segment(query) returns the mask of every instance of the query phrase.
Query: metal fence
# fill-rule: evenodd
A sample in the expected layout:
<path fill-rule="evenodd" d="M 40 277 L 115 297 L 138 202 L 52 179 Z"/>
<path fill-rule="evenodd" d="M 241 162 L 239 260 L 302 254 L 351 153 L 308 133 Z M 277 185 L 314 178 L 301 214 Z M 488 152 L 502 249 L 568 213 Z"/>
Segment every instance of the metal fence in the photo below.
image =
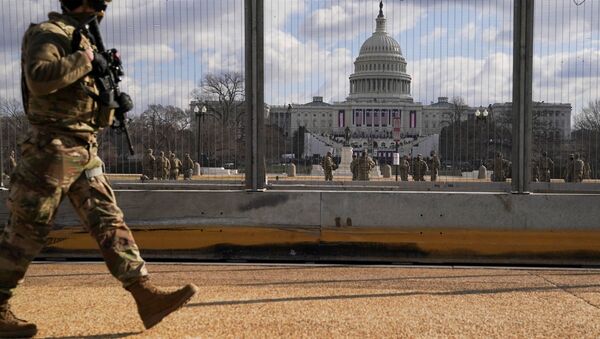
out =
<path fill-rule="evenodd" d="M 265 143 L 264 165 L 270 184 L 323 183 L 330 166 L 334 168 L 332 185 L 364 178 L 351 171 L 369 172 L 370 184 L 358 180 L 357 185 L 409 188 L 431 187 L 411 183 L 420 179 L 448 186 L 454 183 L 473 183 L 482 189 L 509 190 L 513 172 L 513 76 L 514 0 L 407 0 L 401 1 L 349 0 L 269 0 L 264 3 L 264 132 L 257 136 Z M 247 116 L 245 84 L 245 26 L 244 0 L 211 1 L 121 0 L 112 3 L 102 27 L 106 42 L 120 50 L 125 64 L 124 90 L 132 95 L 136 106 L 129 119 L 136 155 L 129 155 L 124 137 L 107 128 L 101 135 L 101 154 L 108 172 L 119 180 L 139 181 L 146 152 L 151 148 L 155 156 L 163 152 L 168 158 L 170 151 L 182 160 L 187 153 L 200 167 L 192 182 L 241 184 L 247 171 Z M 531 181 L 594 183 L 599 176 L 600 108 L 598 88 L 599 25 L 600 5 L 595 1 L 548 0 L 536 2 L 534 28 Z M 49 11 L 60 9 L 56 0 L 0 0 L 3 4 L 0 60 L 0 121 L 2 160 L 8 173 L 10 152 L 17 149 L 17 140 L 28 128 L 20 103 L 20 40 L 29 22 L 41 22 Z M 373 168 L 359 158 L 364 150 L 375 163 Z M 323 159 L 331 151 L 332 164 Z M 396 151 L 400 159 L 394 162 Z"/>

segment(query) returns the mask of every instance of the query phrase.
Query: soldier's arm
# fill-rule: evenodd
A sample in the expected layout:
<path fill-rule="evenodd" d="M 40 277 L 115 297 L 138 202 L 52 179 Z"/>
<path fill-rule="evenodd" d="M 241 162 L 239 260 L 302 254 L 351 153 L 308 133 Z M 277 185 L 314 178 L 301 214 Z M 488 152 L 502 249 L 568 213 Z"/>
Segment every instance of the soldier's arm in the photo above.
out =
<path fill-rule="evenodd" d="M 28 87 L 32 94 L 36 96 L 47 95 L 70 85 L 77 81 L 89 73 L 92 69 L 92 65 L 90 60 L 84 51 L 79 51 L 69 54 L 70 50 L 70 43 L 66 35 L 57 32 L 54 28 L 50 28 L 50 24 L 41 24 L 46 25 L 45 29 L 33 33 L 28 37 L 24 52 L 26 53 L 25 75 Z"/>

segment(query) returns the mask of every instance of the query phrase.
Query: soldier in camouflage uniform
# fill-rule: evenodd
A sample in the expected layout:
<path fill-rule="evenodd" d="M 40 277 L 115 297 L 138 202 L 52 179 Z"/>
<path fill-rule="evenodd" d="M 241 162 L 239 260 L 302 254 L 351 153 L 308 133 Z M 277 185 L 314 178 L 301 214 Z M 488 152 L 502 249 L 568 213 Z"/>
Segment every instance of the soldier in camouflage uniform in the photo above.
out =
<path fill-rule="evenodd" d="M 576 153 L 575 156 L 573 168 L 573 181 L 576 182 L 582 182 L 584 177 L 585 164 L 581 158 L 579 153 Z"/>
<path fill-rule="evenodd" d="M 182 165 L 183 170 L 184 180 L 191 180 L 193 173 L 194 169 L 194 165 L 195 165 L 193 161 L 188 153 L 186 153 L 183 160 Z"/>
<path fill-rule="evenodd" d="M 103 163 L 98 156 L 97 133 L 109 124 L 115 111 L 100 106 L 88 93 L 99 93 L 91 74 L 104 74 L 106 65 L 90 40 L 83 37 L 79 45 L 72 49 L 73 32 L 80 22 L 91 15 L 102 13 L 106 6 L 105 0 L 61 0 L 64 14 L 49 13 L 49 21 L 30 26 L 25 34 L 22 47 L 23 101 L 31 129 L 21 146 L 21 156 L 14 173 L 7 204 L 10 212 L 7 225 L 0 237 L 0 337 L 30 337 L 37 333 L 36 325 L 17 318 L 12 312 L 8 302 L 18 284 L 23 278 L 30 263 L 45 245 L 61 200 L 68 197 L 86 228 L 96 240 L 110 272 L 133 296 L 146 329 L 152 327 L 191 298 L 197 289 L 193 284 L 171 293 L 160 291 L 149 282 L 147 270 L 131 232 L 124 221 L 123 214 L 117 205 L 115 196 L 102 170 Z"/>
<path fill-rule="evenodd" d="M 375 166 L 375 162 L 368 156 L 366 151 L 363 151 L 357 161 L 356 167 L 357 173 L 357 180 L 362 181 L 370 181 L 370 172 Z"/>
<path fill-rule="evenodd" d="M 431 151 L 431 177 L 430 181 L 437 181 L 437 178 L 439 174 L 439 170 L 441 166 L 441 163 L 435 151 Z"/>
<path fill-rule="evenodd" d="M 149 149 L 146 150 L 143 161 L 143 169 L 142 180 L 153 180 L 156 172 L 155 167 L 156 159 L 153 154 L 153 150 L 149 148 Z"/>
<path fill-rule="evenodd" d="M 170 171 L 171 167 L 169 159 L 167 156 L 165 156 L 164 152 L 161 152 L 161 162 L 163 166 L 162 168 L 161 177 L 165 180 L 169 179 Z M 169 154 L 171 153 L 169 150 Z"/>
<path fill-rule="evenodd" d="M 413 165 L 413 180 L 416 181 L 425 181 L 424 176 L 428 170 L 428 167 L 426 162 L 422 159 L 422 155 L 420 154 L 419 153 Z"/>
<path fill-rule="evenodd" d="M 162 170 L 164 166 L 163 162 L 164 152 L 160 151 L 162 152 L 159 152 L 155 159 L 155 176 L 157 180 L 164 180 L 164 178 L 162 176 Z"/>
<path fill-rule="evenodd" d="M 169 178 L 172 180 L 177 180 L 179 176 L 182 165 L 182 164 L 181 160 L 177 158 L 175 153 L 171 153 L 169 162 L 170 164 L 170 173 Z"/>
<path fill-rule="evenodd" d="M 355 154 L 353 154 L 352 159 L 350 166 L 351 171 L 352 175 L 352 181 L 353 181 L 357 180 L 358 176 L 357 165 L 358 162 L 357 157 Z"/>
<path fill-rule="evenodd" d="M 583 160 L 585 164 L 584 169 L 583 179 L 591 179 L 591 166 L 589 161 L 587 161 Z"/>
<path fill-rule="evenodd" d="M 509 162 L 505 159 L 503 157 L 501 152 L 498 152 L 493 162 L 493 172 L 492 181 L 499 182 L 505 182 L 507 178 L 507 173 L 509 165 Z"/>
<path fill-rule="evenodd" d="M 408 181 L 408 176 L 410 172 L 411 168 L 410 163 L 408 159 L 408 156 L 405 155 L 400 161 L 399 167 L 400 173 L 401 181 Z"/>
<path fill-rule="evenodd" d="M 575 154 L 570 154 L 568 159 L 567 162 L 565 170 L 565 179 L 564 177 L 565 182 L 574 182 L 574 175 L 573 177 L 574 169 Z"/>
<path fill-rule="evenodd" d="M 333 179 L 333 169 L 334 171 L 336 165 L 334 161 L 333 162 L 332 154 L 331 152 L 327 152 L 326 156 L 322 159 L 321 164 L 322 167 L 324 171 L 325 177 L 325 181 L 332 181 Z"/>
<path fill-rule="evenodd" d="M 156 160 L 156 167 L 157 175 L 156 175 L 159 180 L 164 180 L 168 179 L 168 177 L 170 169 L 170 163 L 164 152 L 161 151 L 158 156 Z"/>
<path fill-rule="evenodd" d="M 551 173 L 553 166 L 554 168 L 554 163 L 551 158 L 547 156 L 547 152 L 542 152 L 542 156 L 539 160 L 538 162 L 539 170 L 539 176 L 540 182 L 550 182 L 551 180 Z"/>

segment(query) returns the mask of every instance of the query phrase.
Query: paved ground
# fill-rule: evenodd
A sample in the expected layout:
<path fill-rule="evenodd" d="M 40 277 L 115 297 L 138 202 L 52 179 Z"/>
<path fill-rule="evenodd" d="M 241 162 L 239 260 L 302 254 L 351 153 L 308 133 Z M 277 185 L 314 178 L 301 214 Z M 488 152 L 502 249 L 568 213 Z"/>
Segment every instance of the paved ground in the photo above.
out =
<path fill-rule="evenodd" d="M 202 337 L 253 338 L 290 337 L 419 337 L 423 338 L 438 337 L 583 337 L 596 338 L 600 336 L 600 270 L 548 270 L 497 268 L 407 267 L 357 266 L 255 265 L 150 264 L 155 284 L 171 288 L 190 281 L 200 286 L 200 293 L 185 307 L 150 331 L 143 332 L 132 298 L 109 276 L 103 264 L 33 264 L 13 303 L 14 309 L 20 316 L 36 322 L 40 328 L 39 337 L 78 338 L 116 338 L 131 337 L 168 338 Z"/>

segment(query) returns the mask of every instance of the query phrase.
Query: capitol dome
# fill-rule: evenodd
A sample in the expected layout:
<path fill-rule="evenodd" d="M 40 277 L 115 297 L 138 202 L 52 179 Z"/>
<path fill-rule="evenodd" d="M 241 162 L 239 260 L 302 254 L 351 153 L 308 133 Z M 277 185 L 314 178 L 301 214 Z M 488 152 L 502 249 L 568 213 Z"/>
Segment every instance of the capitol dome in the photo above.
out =
<path fill-rule="evenodd" d="M 360 55 L 382 53 L 387 53 L 389 52 L 402 54 L 399 43 L 395 39 L 388 35 L 385 31 L 381 32 L 376 31 L 371 37 L 364 42 L 360 50 Z"/>
<path fill-rule="evenodd" d="M 406 61 L 402 54 L 400 44 L 386 32 L 386 19 L 383 13 L 383 1 L 381 1 L 379 14 L 376 20 L 376 29 L 372 36 L 363 43 L 358 57 L 355 62 L 355 71 L 350 77 L 350 94 L 347 100 L 354 101 L 412 101 L 410 94 L 411 77 L 406 72 Z"/>

